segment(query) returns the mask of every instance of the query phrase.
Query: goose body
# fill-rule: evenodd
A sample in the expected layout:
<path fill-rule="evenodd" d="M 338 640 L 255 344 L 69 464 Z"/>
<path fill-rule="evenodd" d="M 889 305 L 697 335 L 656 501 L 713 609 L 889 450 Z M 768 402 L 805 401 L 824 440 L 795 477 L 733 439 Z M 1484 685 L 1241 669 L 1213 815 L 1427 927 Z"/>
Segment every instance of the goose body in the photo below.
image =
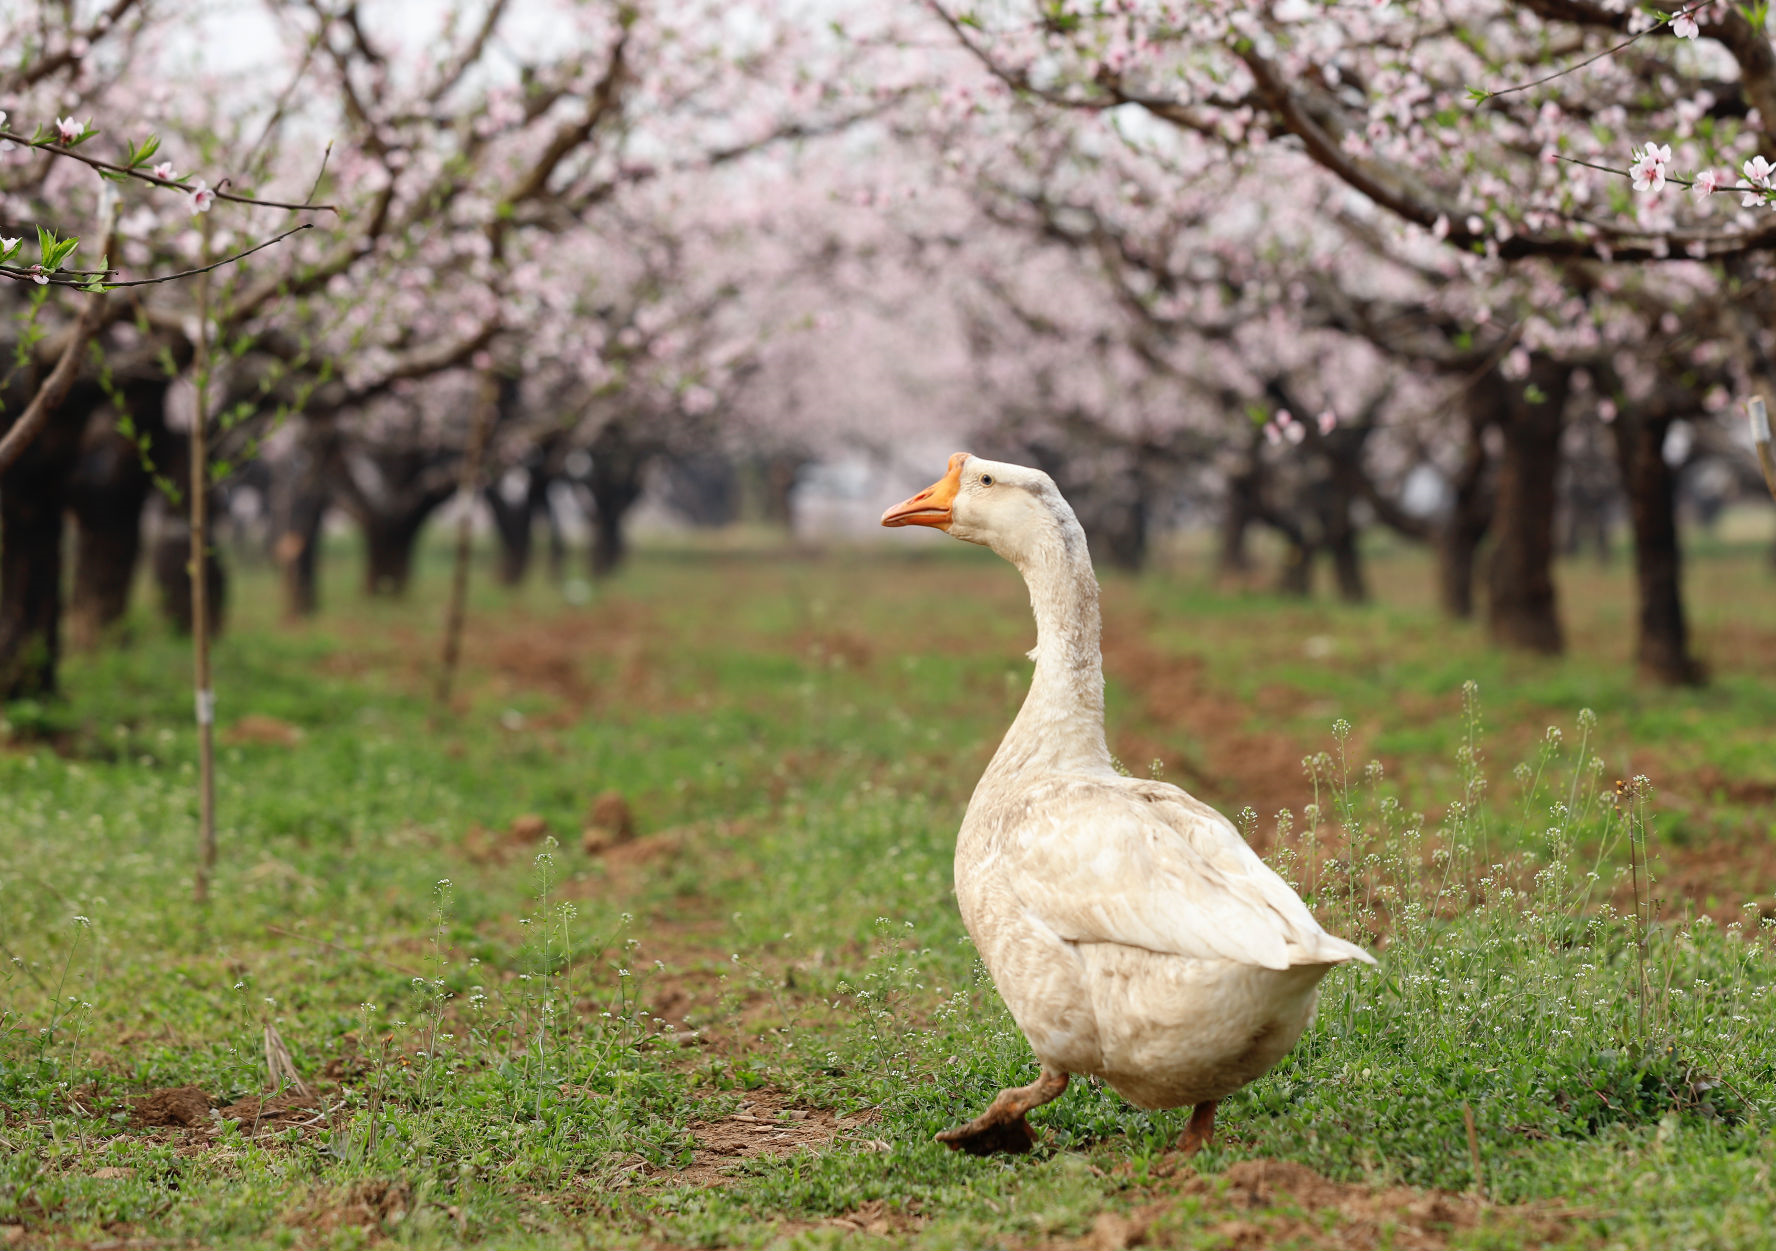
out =
<path fill-rule="evenodd" d="M 1337 963 L 1374 961 L 1363 949 L 1323 931 L 1294 891 L 1253 852 L 1226 817 L 1173 784 L 1124 777 L 1114 769 L 1105 738 L 1098 590 L 1083 531 L 1053 482 L 1041 472 L 957 453 L 944 480 L 884 514 L 883 525 L 927 524 L 994 549 L 1018 568 L 1029 588 L 1038 631 L 1030 693 L 971 797 L 958 837 L 954 878 L 963 922 L 1014 1018 L 1043 1066 L 1038 1083 L 1003 1093 L 984 1116 L 939 1138 L 966 1150 L 1027 1149 L 1031 1139 L 1022 1113 L 1064 1091 L 1068 1075 L 1093 1074 L 1140 1108 L 1197 1107 L 1184 1146 L 1191 1151 L 1209 1139 L 1215 1101 L 1268 1070 L 1292 1048 L 1311 1020 L 1321 979 Z"/>

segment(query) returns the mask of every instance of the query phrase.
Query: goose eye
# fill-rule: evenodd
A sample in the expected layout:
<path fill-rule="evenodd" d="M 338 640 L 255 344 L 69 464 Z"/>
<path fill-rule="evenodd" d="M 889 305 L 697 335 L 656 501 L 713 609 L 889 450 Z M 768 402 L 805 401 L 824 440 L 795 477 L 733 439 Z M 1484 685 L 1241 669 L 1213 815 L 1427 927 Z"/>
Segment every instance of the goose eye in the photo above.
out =
<path fill-rule="evenodd" d="M 991 475 L 983 474 L 979 480 L 980 486 L 991 486 L 994 480 Z"/>

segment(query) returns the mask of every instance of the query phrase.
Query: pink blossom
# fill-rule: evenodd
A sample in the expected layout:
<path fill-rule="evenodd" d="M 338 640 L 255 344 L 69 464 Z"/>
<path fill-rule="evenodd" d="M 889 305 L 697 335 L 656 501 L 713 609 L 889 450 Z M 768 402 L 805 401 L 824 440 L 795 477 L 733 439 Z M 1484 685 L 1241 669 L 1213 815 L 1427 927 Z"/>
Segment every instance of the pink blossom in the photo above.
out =
<path fill-rule="evenodd" d="M 1635 151 L 1636 158 L 1629 171 L 1635 191 L 1656 193 L 1663 189 L 1666 182 L 1666 165 L 1670 158 L 1670 148 L 1649 142 L 1644 149 Z"/>
<path fill-rule="evenodd" d="M 165 181 L 174 181 L 174 167 L 170 161 L 164 161 L 153 166 L 150 172 L 153 177 Z"/>
<path fill-rule="evenodd" d="M 1319 432 L 1322 436 L 1329 435 L 1335 428 L 1337 424 L 1337 415 L 1329 409 L 1320 413 L 1317 418 L 1317 424 Z"/>
<path fill-rule="evenodd" d="M 40 285 L 48 285 L 49 279 L 41 264 L 33 264 L 30 268 L 30 273 L 34 282 Z"/>
<path fill-rule="evenodd" d="M 215 191 L 206 186 L 204 179 L 197 179 L 191 192 L 192 210 L 196 213 L 209 212 L 215 197 Z"/>
<path fill-rule="evenodd" d="M 75 142 L 82 134 L 83 128 L 77 120 L 71 116 L 64 118 L 59 117 L 54 121 L 59 140 L 64 145 L 69 145 Z"/>
<path fill-rule="evenodd" d="M 1715 170 L 1703 170 L 1696 175 L 1691 188 L 1691 194 L 1698 200 L 1702 200 L 1715 193 L 1720 187 L 1724 176 Z"/>
<path fill-rule="evenodd" d="M 1770 185 L 1771 174 L 1776 170 L 1761 154 L 1753 157 L 1743 163 L 1742 170 L 1745 177 L 1753 186 L 1766 187 Z"/>
<path fill-rule="evenodd" d="M 1679 38 L 1688 39 L 1695 39 L 1699 33 L 1699 27 L 1694 17 L 1688 11 L 1672 17 L 1671 28 L 1674 35 Z"/>

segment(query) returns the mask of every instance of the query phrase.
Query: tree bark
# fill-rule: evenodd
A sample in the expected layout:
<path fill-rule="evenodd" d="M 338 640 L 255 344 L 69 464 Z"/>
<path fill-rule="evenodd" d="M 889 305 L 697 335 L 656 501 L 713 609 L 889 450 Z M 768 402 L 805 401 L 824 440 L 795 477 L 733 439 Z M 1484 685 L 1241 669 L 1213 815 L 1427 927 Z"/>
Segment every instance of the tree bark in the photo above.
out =
<path fill-rule="evenodd" d="M 489 482 L 482 493 L 494 521 L 499 547 L 497 577 L 501 584 L 510 587 L 520 585 L 528 573 L 534 549 L 534 527 L 539 515 L 547 518 L 549 505 L 547 495 L 550 478 L 541 467 L 533 464 L 525 467 L 526 483 L 524 494 L 517 502 L 507 501 L 499 481 Z"/>
<path fill-rule="evenodd" d="M 1232 578 L 1248 573 L 1252 566 L 1248 543 L 1248 536 L 1255 517 L 1250 497 L 1254 480 L 1249 472 L 1227 479 L 1220 529 L 1217 565 L 1220 576 Z"/>
<path fill-rule="evenodd" d="M 1279 593 L 1302 598 L 1311 597 L 1315 548 L 1291 537 L 1288 543 L 1278 577 L 1277 589 Z"/>
<path fill-rule="evenodd" d="M 22 481 L 17 469 L 41 457 L 25 455 L 0 484 L 0 701 L 47 697 L 56 693 L 60 640 L 63 522 L 62 482 L 48 475 L 34 484 Z M 51 440 L 45 432 L 29 450 L 40 453 Z"/>
<path fill-rule="evenodd" d="M 1437 536 L 1438 578 L 1441 604 L 1448 615 L 1459 620 L 1471 619 L 1474 612 L 1474 588 L 1479 549 L 1491 525 L 1494 504 L 1488 479 L 1490 466 L 1483 435 L 1492 415 L 1481 398 L 1470 392 L 1468 402 L 1468 439 L 1463 461 L 1455 478 L 1450 508 Z"/>
<path fill-rule="evenodd" d="M 1678 473 L 1664 458 L 1663 447 L 1672 422 L 1670 417 L 1638 417 L 1624 411 L 1613 426 L 1618 466 L 1629 501 L 1635 545 L 1635 566 L 1638 613 L 1636 660 L 1642 673 L 1670 685 L 1700 685 L 1705 679 L 1704 669 L 1691 654 L 1682 594 L 1682 560 L 1676 516 Z"/>
<path fill-rule="evenodd" d="M 1493 549 L 1488 570 L 1488 625 L 1491 638 L 1500 645 L 1547 654 L 1558 654 L 1564 649 L 1552 573 L 1555 544 L 1556 483 L 1559 467 L 1563 414 L 1570 387 L 1566 367 L 1540 355 L 1533 358 L 1528 379 L 1510 382 L 1495 370 L 1478 385 L 1492 394 L 1504 449 L 1499 466 Z"/>
<path fill-rule="evenodd" d="M 423 514 L 377 515 L 361 519 L 365 543 L 365 593 L 370 596 L 403 597 L 410 586 L 416 543 L 426 519 L 433 510 L 429 509 Z"/>
<path fill-rule="evenodd" d="M 179 635 L 192 635 L 194 623 L 191 575 L 191 526 L 186 516 L 168 515 L 156 536 L 152 554 L 153 573 L 160 592 L 161 608 L 168 622 Z M 209 633 L 212 638 L 220 635 L 226 618 L 227 575 L 214 543 L 208 544 L 205 565 L 205 609 Z M 213 494 L 210 507 L 215 508 Z"/>
<path fill-rule="evenodd" d="M 1323 542 L 1331 556 L 1338 593 L 1343 602 L 1358 604 L 1368 602 L 1369 592 L 1361 561 L 1360 534 L 1355 515 L 1356 504 L 1362 493 L 1359 483 L 1363 476 L 1363 453 L 1372 426 L 1365 424 L 1339 427 L 1317 439 L 1327 459 L 1329 475 L 1324 487 L 1322 521 Z"/>
<path fill-rule="evenodd" d="M 272 543 L 274 557 L 280 569 L 285 615 L 293 620 L 311 616 L 319 612 L 318 561 L 326 513 L 332 498 L 326 481 L 329 466 L 337 467 L 333 429 L 324 417 L 309 418 L 304 435 L 288 459 L 274 469 L 271 516 L 275 537 Z"/>
<path fill-rule="evenodd" d="M 121 395 L 138 443 L 119 429 L 120 414 L 110 404 L 98 409 L 88 421 L 68 493 L 68 505 L 77 523 L 73 588 L 68 610 L 69 633 L 76 647 L 97 646 L 126 616 L 141 553 L 143 511 L 154 484 L 149 469 L 143 462 L 144 452 L 156 466 L 165 452 L 166 432 L 164 410 L 167 383 L 159 379 L 125 386 Z"/>
<path fill-rule="evenodd" d="M 591 570 L 595 578 L 608 577 L 617 571 L 627 554 L 622 520 L 642 494 L 642 480 L 646 459 L 619 423 L 613 423 L 601 431 L 591 450 L 592 464 L 588 479 L 593 499 Z"/>
<path fill-rule="evenodd" d="M 1128 482 L 1126 495 L 1118 491 L 1118 498 L 1101 501 L 1095 512 L 1094 523 L 1088 531 L 1089 545 L 1101 563 L 1129 572 L 1137 572 L 1144 566 L 1148 548 L 1148 529 L 1147 502 L 1138 482 Z"/>
<path fill-rule="evenodd" d="M 68 480 L 77 462 L 87 416 L 103 399 L 96 387 L 80 382 L 61 400 L 61 408 L 41 424 L 31 440 L 17 442 L 18 455 L 0 475 L 0 701 L 52 697 L 58 690 L 57 668 L 61 651 L 60 629 L 63 607 L 63 543 Z"/>

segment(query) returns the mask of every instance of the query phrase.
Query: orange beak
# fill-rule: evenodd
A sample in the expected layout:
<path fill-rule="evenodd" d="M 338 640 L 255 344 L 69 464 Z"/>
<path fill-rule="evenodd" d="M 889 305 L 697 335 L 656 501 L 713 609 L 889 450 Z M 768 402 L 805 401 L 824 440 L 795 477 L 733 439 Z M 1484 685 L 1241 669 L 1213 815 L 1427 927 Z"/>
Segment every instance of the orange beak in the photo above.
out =
<path fill-rule="evenodd" d="M 887 509 L 882 516 L 881 525 L 885 527 L 899 527 L 911 525 L 922 525 L 948 530 L 952 517 L 952 506 L 960 488 L 963 466 L 969 458 L 969 453 L 959 452 L 950 456 L 947 474 L 937 483 L 904 501 Z"/>

